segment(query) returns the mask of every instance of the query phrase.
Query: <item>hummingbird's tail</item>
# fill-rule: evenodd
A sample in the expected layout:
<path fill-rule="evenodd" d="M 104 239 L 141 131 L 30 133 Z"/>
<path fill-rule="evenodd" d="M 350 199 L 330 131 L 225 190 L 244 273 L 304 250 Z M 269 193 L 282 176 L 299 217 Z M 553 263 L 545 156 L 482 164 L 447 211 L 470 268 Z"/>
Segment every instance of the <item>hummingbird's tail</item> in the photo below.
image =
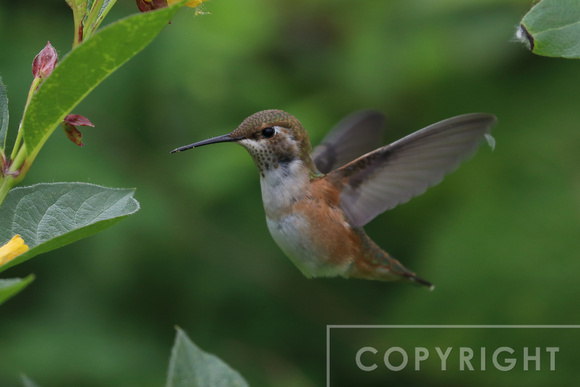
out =
<path fill-rule="evenodd" d="M 362 257 L 358 257 L 348 272 L 348 276 L 352 278 L 373 279 L 373 280 L 396 281 L 405 280 L 425 286 L 432 290 L 434 289 L 434 285 L 414 273 L 406 268 L 396 259 L 392 257 L 369 238 L 361 228 L 355 229 L 360 237 Z"/>
<path fill-rule="evenodd" d="M 430 291 L 432 291 L 436 288 L 433 284 L 426 280 L 416 275 L 412 272 L 409 272 L 404 274 L 401 276 L 408 278 L 410 281 L 415 282 L 421 285 L 428 287 Z"/>

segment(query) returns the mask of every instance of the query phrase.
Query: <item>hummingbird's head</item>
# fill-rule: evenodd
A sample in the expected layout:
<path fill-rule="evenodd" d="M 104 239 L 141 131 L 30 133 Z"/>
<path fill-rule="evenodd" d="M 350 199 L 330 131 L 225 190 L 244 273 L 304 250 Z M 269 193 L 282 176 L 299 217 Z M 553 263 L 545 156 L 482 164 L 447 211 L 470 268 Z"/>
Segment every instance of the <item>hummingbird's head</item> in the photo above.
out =
<path fill-rule="evenodd" d="M 289 163 L 298 159 L 303 161 L 310 167 L 315 168 L 310 156 L 311 147 L 308 135 L 298 120 L 284 111 L 272 109 L 258 112 L 245 119 L 234 131 L 229 134 L 212 138 L 176 149 L 172 153 L 181 151 L 195 147 L 221 142 L 236 142 L 246 148 L 252 157 L 262 176 L 269 169 L 276 169 L 282 164 Z"/>
<path fill-rule="evenodd" d="M 301 124 L 295 117 L 281 110 L 264 110 L 251 115 L 242 122 L 237 129 L 230 133 L 231 137 L 238 138 L 238 143 L 248 150 L 261 174 L 271 168 L 278 168 L 279 164 L 287 163 L 300 158 L 305 161 L 310 159 L 311 146 L 307 132 L 303 128 Z"/>

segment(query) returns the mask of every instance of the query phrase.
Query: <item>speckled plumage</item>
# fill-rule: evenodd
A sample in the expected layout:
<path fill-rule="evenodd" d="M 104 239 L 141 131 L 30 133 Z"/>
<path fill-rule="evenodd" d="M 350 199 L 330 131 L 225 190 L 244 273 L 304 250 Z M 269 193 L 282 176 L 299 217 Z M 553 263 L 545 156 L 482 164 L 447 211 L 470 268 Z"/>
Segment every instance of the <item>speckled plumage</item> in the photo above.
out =
<path fill-rule="evenodd" d="M 311 145 L 307 134 L 298 120 L 293 116 L 281 110 L 273 109 L 258 112 L 245 119 L 230 135 L 236 137 L 248 139 L 245 146 L 249 151 L 262 175 L 263 169 L 271 166 L 277 167 L 280 162 L 286 162 L 297 154 L 304 159 L 310 160 Z M 268 127 L 277 127 L 287 129 L 287 134 L 292 141 L 285 141 L 279 136 L 273 137 L 266 147 L 251 146 L 251 141 L 257 145 L 261 130 Z M 313 162 L 311 166 L 315 169 Z"/>

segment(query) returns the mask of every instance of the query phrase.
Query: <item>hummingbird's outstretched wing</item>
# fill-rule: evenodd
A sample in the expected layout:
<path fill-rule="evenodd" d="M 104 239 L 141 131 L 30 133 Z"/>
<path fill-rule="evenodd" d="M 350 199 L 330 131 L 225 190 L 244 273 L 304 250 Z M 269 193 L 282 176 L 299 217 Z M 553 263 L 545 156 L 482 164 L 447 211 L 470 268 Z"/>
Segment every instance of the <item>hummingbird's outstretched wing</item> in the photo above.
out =
<path fill-rule="evenodd" d="M 488 139 L 489 144 L 493 147 L 493 139 L 489 134 L 491 126 L 497 121 L 495 115 L 475 113 L 454 117 L 434 124 L 413 133 L 391 144 L 375 150 L 328 174 L 327 178 L 344 185 L 340 197 L 340 204 L 348 219 L 354 226 L 363 226 L 379 214 L 409 200 L 413 197 L 423 193 L 427 188 L 440 182 L 445 174 L 456 169 L 461 162 L 473 154 L 484 137 Z"/>
<path fill-rule="evenodd" d="M 323 173 L 327 173 L 344 165 L 362 155 L 375 149 L 381 145 L 384 133 L 386 117 L 380 112 L 368 110 L 364 110 L 355 112 L 344 118 L 331 130 L 317 147 L 312 151 L 312 158 L 319 171 Z"/>

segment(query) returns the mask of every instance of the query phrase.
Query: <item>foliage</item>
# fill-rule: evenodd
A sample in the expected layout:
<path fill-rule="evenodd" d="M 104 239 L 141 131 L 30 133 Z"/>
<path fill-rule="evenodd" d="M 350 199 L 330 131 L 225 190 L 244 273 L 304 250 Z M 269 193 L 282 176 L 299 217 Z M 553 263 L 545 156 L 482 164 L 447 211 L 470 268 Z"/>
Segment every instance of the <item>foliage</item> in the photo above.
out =
<path fill-rule="evenodd" d="M 202 350 L 194 344 L 183 330 L 178 327 L 174 345 L 172 350 L 167 378 L 166 387 L 248 387 L 247 383 L 238 373 L 217 357 Z M 22 375 L 22 382 L 24 387 L 37 387 L 38 385 L 25 375 Z M 2 285 L 0 281 L 0 290 Z"/>
<path fill-rule="evenodd" d="M 580 58 L 580 41 L 578 38 L 580 35 L 580 3 L 575 0 L 542 0 L 531 9 L 523 18 L 517 33 L 518 38 L 527 44 L 528 48 L 534 53 L 540 55 L 553 57 L 576 58 Z"/>
<path fill-rule="evenodd" d="M 205 387 L 209 386 L 220 387 L 247 387 L 248 385 L 244 379 L 234 370 L 214 355 L 204 352 L 192 342 L 184 331 L 177 327 L 177 333 L 170 360 L 168 377 L 166 387 Z"/>
<path fill-rule="evenodd" d="M 4 265 L 0 267 L 0 271 L 21 263 L 39 254 L 56 249 L 105 229 L 111 226 L 139 209 L 139 205 L 133 197 L 134 189 L 114 189 L 83 183 L 52 183 L 12 189 L 0 209 L 0 218 L 2 226 L 0 230 L 0 242 L 9 240 L 13 234 L 20 234 L 27 243 L 30 249 Z"/>
<path fill-rule="evenodd" d="M 41 148 L 58 125 L 62 123 L 68 137 L 82 147 L 81 135 L 75 125 L 95 126 L 83 116 L 71 114 L 71 110 L 108 76 L 151 42 L 165 26 L 183 3 L 156 11 L 135 15 L 119 21 L 93 35 L 115 1 L 96 0 L 89 5 L 86 1 L 68 1 L 73 11 L 75 26 L 75 37 L 72 50 L 57 67 L 57 53 L 50 43 L 35 57 L 32 66 L 33 78 L 23 116 L 11 154 L 5 150 L 9 116 L 5 86 L 0 82 L 0 206 L 0 246 L 6 246 L 15 235 L 23 235 L 28 251 L 16 254 L 10 253 L 10 259 L 0 260 L 0 271 L 20 263 L 38 254 L 52 250 L 107 228 L 139 208 L 131 193 L 114 190 L 92 185 L 55 184 L 10 191 L 12 187 L 24 178 Z M 21 290 L 29 281 L 20 281 L 23 286 L 11 288 Z"/>
<path fill-rule="evenodd" d="M 85 117 L 70 113 L 97 85 L 151 42 L 186 1 L 179 2 L 174 6 L 132 16 L 117 22 L 93 35 L 115 1 L 94 0 L 90 5 L 84 0 L 66 1 L 74 12 L 75 36 L 72 52 L 57 66 L 57 53 L 50 43 L 33 60 L 33 80 L 11 157 L 5 152 L 9 113 L 5 86 L 0 82 L 0 206 L 0 272 L 38 255 L 61 247 L 106 229 L 139 209 L 139 203 L 133 198 L 134 190 L 113 189 L 85 183 L 63 183 L 37 184 L 29 187 L 10 189 L 23 179 L 40 150 L 58 125 L 62 123 L 68 137 L 82 147 L 81 134 L 75 126 L 95 126 Z M 179 329 L 171 361 L 167 386 L 220 386 L 247 385 L 239 375 L 219 359 L 200 350 Z M 0 304 L 22 290 L 35 278 L 32 274 L 23 279 L 0 279 Z M 24 375 L 22 381 L 25 386 L 37 385 Z"/>
<path fill-rule="evenodd" d="M 17 278 L 19 279 L 0 279 L 0 305 L 8 299 L 15 295 L 27 286 L 34 278 L 33 274 L 23 279 Z"/>
<path fill-rule="evenodd" d="M 165 8 L 157 11 L 133 15 L 117 22 L 101 30 L 94 36 L 72 50 L 55 69 L 51 76 L 46 79 L 38 90 L 27 109 L 22 124 L 27 153 L 27 160 L 34 159 L 42 146 L 55 129 L 75 107 L 82 100 L 102 81 L 151 42 L 165 26 L 180 7 L 176 6 L 171 8 Z"/>

